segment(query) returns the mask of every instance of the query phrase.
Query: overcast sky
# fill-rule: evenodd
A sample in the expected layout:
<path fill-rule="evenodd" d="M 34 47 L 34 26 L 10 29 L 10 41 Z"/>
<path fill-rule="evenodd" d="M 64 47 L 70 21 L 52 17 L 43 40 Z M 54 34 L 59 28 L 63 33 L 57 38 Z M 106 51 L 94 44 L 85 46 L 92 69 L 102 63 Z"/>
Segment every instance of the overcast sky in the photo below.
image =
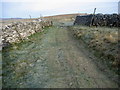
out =
<path fill-rule="evenodd" d="M 97 8 L 96 14 L 97 13 L 118 13 L 118 1 L 120 0 L 2 0 L 0 3 L 0 10 L 2 13 L 0 16 L 0 18 L 29 18 L 29 15 L 31 15 L 31 17 L 39 17 L 41 13 L 42 16 L 46 16 L 62 14 L 79 13 L 93 13 L 93 9 L 96 8 Z"/>

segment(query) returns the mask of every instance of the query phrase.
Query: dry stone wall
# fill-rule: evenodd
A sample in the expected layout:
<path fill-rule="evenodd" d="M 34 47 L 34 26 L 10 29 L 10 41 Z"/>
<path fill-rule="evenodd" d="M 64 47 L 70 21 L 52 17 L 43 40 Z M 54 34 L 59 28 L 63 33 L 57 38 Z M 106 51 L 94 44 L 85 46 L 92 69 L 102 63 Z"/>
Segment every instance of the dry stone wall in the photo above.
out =
<path fill-rule="evenodd" d="M 77 16 L 75 21 L 74 24 L 75 25 L 82 25 L 93 26 L 97 26 L 95 27 L 99 26 L 103 26 L 116 27 L 120 27 L 120 14 L 98 14 L 94 15 L 90 14 L 92 15 Z"/>
<path fill-rule="evenodd" d="M 20 22 L 12 23 L 8 25 L 6 25 L 3 27 L 2 28 L 2 46 L 4 47 L 11 43 L 18 42 L 25 39 L 28 39 L 28 35 L 29 36 L 37 32 L 42 32 L 43 30 L 43 28 L 50 26 L 52 26 L 52 22 L 50 21 L 39 21 L 41 22 L 37 21 L 34 21 L 30 22 Z"/>

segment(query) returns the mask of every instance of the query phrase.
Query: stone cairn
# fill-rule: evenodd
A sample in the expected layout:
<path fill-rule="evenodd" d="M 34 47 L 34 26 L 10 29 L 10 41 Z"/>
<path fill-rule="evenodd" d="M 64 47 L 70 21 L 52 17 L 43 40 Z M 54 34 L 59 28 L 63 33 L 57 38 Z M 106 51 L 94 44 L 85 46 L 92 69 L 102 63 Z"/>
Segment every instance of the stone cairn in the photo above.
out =
<path fill-rule="evenodd" d="M 31 22 L 17 22 L 6 25 L 3 27 L 2 28 L 2 33 L 0 37 L 2 37 L 2 47 L 8 46 L 9 44 L 21 41 L 29 38 L 27 37 L 37 32 L 43 32 L 44 28 L 47 27 L 52 26 L 52 21 L 33 21 Z"/>

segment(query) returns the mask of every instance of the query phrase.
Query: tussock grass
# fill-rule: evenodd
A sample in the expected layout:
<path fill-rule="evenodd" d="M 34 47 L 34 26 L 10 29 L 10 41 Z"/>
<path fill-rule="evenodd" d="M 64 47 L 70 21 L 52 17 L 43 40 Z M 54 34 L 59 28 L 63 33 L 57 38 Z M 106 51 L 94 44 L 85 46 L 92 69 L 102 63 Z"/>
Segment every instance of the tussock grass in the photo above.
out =
<path fill-rule="evenodd" d="M 77 38 L 82 40 L 90 49 L 94 50 L 94 52 L 95 56 L 96 56 L 103 59 L 104 61 L 108 63 L 108 66 L 109 64 L 111 68 L 115 70 L 118 70 L 118 66 L 120 65 L 120 61 L 118 57 L 118 48 L 119 44 L 118 41 L 120 41 L 118 38 L 118 28 L 101 27 L 95 28 L 97 27 L 80 26 L 75 26 L 71 27 L 74 33 L 75 37 L 77 37 Z"/>

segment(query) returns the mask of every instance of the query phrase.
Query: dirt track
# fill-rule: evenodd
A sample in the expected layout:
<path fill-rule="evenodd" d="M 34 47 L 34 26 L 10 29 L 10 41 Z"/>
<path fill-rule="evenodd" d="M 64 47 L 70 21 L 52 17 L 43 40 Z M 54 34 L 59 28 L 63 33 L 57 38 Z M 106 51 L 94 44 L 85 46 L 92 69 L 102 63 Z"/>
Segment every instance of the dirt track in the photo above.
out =
<path fill-rule="evenodd" d="M 21 82 L 19 82 L 18 87 L 33 88 L 77 88 L 113 88 L 118 87 L 117 84 L 112 81 L 100 70 L 98 68 L 95 64 L 92 59 L 94 58 L 87 51 L 82 44 L 78 45 L 78 41 L 77 43 L 72 36 L 71 38 L 70 31 L 64 27 L 53 27 L 49 29 L 49 30 L 43 37 L 40 44 L 36 42 L 27 47 L 28 48 L 30 48 L 24 51 L 26 52 L 30 52 L 28 56 L 33 56 L 39 58 L 30 66 L 32 67 Z"/>

